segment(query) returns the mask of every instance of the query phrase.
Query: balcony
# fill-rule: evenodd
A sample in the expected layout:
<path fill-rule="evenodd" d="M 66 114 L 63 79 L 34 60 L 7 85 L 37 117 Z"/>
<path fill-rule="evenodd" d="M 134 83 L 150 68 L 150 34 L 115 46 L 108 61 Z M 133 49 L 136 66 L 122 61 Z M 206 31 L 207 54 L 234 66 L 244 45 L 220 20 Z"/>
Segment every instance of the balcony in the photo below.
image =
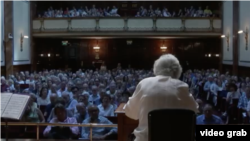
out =
<path fill-rule="evenodd" d="M 87 17 L 85 18 L 42 18 L 33 20 L 33 36 L 69 36 L 120 36 L 124 35 L 131 36 L 133 35 L 138 36 L 170 36 L 177 35 L 175 36 L 184 35 L 182 36 L 192 35 L 201 36 L 199 35 L 210 36 L 217 36 L 221 34 L 221 19 L 215 18 L 133 18 L 112 17 L 106 18 Z"/>

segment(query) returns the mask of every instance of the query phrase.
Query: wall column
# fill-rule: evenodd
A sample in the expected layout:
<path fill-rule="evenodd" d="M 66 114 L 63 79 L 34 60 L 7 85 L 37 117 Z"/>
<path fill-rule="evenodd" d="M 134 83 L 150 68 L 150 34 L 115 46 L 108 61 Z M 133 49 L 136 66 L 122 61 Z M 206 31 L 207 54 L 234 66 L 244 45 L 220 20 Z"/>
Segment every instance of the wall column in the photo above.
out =
<path fill-rule="evenodd" d="M 238 36 L 239 24 L 239 1 L 233 1 L 233 75 L 238 75 L 238 57 L 239 51 L 238 42 L 239 34 Z"/>
<path fill-rule="evenodd" d="M 13 73 L 13 39 L 10 39 L 8 36 L 9 32 L 13 37 L 13 1 L 4 1 L 4 31 L 5 29 L 4 35 L 4 39 L 5 57 L 5 66 L 6 76 L 12 75 Z"/>

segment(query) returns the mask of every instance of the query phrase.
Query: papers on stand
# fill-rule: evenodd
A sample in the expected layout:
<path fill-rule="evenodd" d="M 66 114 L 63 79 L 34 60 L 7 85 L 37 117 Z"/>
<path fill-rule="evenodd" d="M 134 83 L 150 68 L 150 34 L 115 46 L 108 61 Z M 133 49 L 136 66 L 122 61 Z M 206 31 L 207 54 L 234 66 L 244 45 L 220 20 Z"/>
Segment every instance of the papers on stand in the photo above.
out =
<path fill-rule="evenodd" d="M 3 105 L 4 107 L 1 107 L 1 117 L 6 118 L 14 119 L 19 120 L 23 114 L 24 111 L 28 102 L 30 97 L 29 95 L 13 94 L 7 94 L 7 95 L 3 94 L 1 95 L 1 99 L 3 95 L 5 95 L 4 97 L 4 101 L 5 101 Z M 0 101 L 3 102 L 3 99 Z M 2 104 L 0 105 L 2 106 Z"/>
<path fill-rule="evenodd" d="M 12 96 L 12 93 L 2 93 L 1 96 L 1 114 L 2 116 L 5 109 L 6 109 L 7 105 L 9 102 Z"/>

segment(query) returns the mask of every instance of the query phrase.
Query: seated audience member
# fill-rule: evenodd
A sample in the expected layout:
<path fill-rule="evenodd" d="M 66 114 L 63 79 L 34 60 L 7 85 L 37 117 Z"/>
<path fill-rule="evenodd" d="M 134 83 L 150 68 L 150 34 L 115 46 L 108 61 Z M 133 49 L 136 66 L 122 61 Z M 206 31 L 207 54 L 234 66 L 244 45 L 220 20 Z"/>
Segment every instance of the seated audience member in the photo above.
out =
<path fill-rule="evenodd" d="M 72 87 L 71 90 L 72 94 L 71 98 L 78 99 L 79 93 L 80 91 L 78 87 Z"/>
<path fill-rule="evenodd" d="M 89 102 L 93 103 L 95 105 L 99 105 L 100 103 L 100 97 L 98 91 L 98 87 L 95 85 L 93 85 L 92 88 L 92 93 L 89 98 Z"/>
<path fill-rule="evenodd" d="M 199 8 L 196 13 L 197 13 L 197 17 L 202 17 L 203 15 L 203 11 L 201 7 L 199 7 Z"/>
<path fill-rule="evenodd" d="M 140 12 L 137 12 L 135 16 L 136 17 L 141 17 L 140 14 Z"/>
<path fill-rule="evenodd" d="M 239 99 L 240 98 L 240 94 L 237 90 L 237 88 L 236 84 L 232 83 L 230 84 L 229 85 L 229 91 L 231 91 L 227 93 L 226 101 L 227 101 L 229 105 L 233 104 L 233 100 L 235 99 Z"/>
<path fill-rule="evenodd" d="M 162 15 L 160 8 L 158 7 L 155 11 L 156 18 L 157 17 L 161 17 Z"/>
<path fill-rule="evenodd" d="M 48 89 L 45 87 L 44 87 L 40 90 L 39 97 L 37 99 L 37 103 L 39 106 L 42 105 L 48 105 L 50 102 L 50 100 L 48 96 Z"/>
<path fill-rule="evenodd" d="M 99 110 L 96 106 L 92 105 L 94 106 L 89 106 L 88 109 L 89 118 L 85 119 L 83 122 L 83 124 L 95 123 L 100 124 L 113 124 L 107 118 L 100 116 L 99 115 Z M 106 127 L 94 127 L 92 130 L 92 134 L 93 140 L 101 140 L 106 139 L 111 135 L 117 133 L 117 129 L 116 128 Z M 90 134 L 90 130 L 89 127 L 82 127 L 81 136 L 84 139 L 89 139 Z"/>
<path fill-rule="evenodd" d="M 246 86 L 245 91 L 246 92 L 242 94 L 239 100 L 238 104 L 238 108 L 243 110 L 246 111 L 248 103 L 250 100 L 250 86 Z"/>
<path fill-rule="evenodd" d="M 110 95 L 116 95 L 117 92 L 115 83 L 111 83 L 109 87 L 109 89 L 106 93 Z"/>
<path fill-rule="evenodd" d="M 55 100 L 55 105 L 60 104 L 61 104 L 65 106 L 66 104 L 65 105 L 65 100 L 61 97 L 57 97 L 56 102 Z M 54 107 L 51 111 L 47 120 L 49 122 L 51 120 L 56 117 L 54 110 Z M 67 111 L 67 116 L 69 117 L 73 117 L 74 112 L 73 114 L 72 110 L 66 109 Z"/>
<path fill-rule="evenodd" d="M 4 79 L 2 76 L 1 81 L 1 92 L 7 92 L 8 91 L 8 87 L 9 87 L 6 83 L 5 77 Z"/>
<path fill-rule="evenodd" d="M 87 107 L 85 106 L 83 102 L 81 102 L 77 104 L 76 107 L 77 111 L 75 115 L 74 116 L 76 119 L 78 123 L 82 123 L 84 119 L 85 120 L 88 116 L 88 115 L 86 111 Z"/>
<path fill-rule="evenodd" d="M 93 104 L 90 102 L 89 101 L 89 93 L 87 92 L 83 92 L 83 94 L 79 95 L 78 102 L 83 102 L 86 107 L 90 106 L 91 105 Z"/>
<path fill-rule="evenodd" d="M 206 8 L 203 13 L 203 15 L 204 17 L 208 17 L 212 15 L 212 13 L 208 6 L 206 6 Z"/>
<path fill-rule="evenodd" d="M 196 99 L 196 101 L 199 106 L 197 115 L 201 115 L 203 112 L 203 103 L 201 99 Z"/>
<path fill-rule="evenodd" d="M 223 124 L 223 122 L 221 118 L 213 114 L 213 109 L 211 105 L 207 104 L 204 107 L 203 112 L 204 113 L 196 118 L 196 124 L 199 125 L 215 124 Z"/>
<path fill-rule="evenodd" d="M 45 109 L 44 116 L 47 122 L 47 119 L 49 116 L 51 112 L 55 105 L 57 97 L 57 94 L 52 93 L 50 96 L 50 101 L 51 103 L 47 105 Z"/>
<path fill-rule="evenodd" d="M 100 116 L 107 116 L 105 117 L 110 116 L 114 116 L 114 111 L 115 111 L 113 106 L 111 103 L 110 105 L 111 99 L 110 95 L 106 94 L 101 98 L 101 103 L 102 104 L 98 105 L 99 113 Z"/>
<path fill-rule="evenodd" d="M 77 137 L 79 133 L 79 128 L 76 126 L 65 127 L 61 126 L 55 126 L 57 127 L 51 126 L 47 126 L 43 133 L 45 137 L 46 137 L 54 139 L 68 139 Z M 57 116 L 51 120 L 50 123 L 55 123 L 72 124 L 77 124 L 77 120 L 73 117 L 67 117 L 67 112 L 65 107 L 62 104 L 58 104 L 55 106 L 54 113 Z"/>
<path fill-rule="evenodd" d="M 72 117 L 74 114 L 76 110 L 76 107 L 77 103 L 78 103 L 76 99 L 72 98 L 70 98 L 70 94 L 68 92 L 64 92 L 62 93 L 62 97 L 64 100 L 66 105 L 65 105 L 68 112 L 69 112 L 68 115 L 73 115 L 69 117 Z"/>
<path fill-rule="evenodd" d="M 38 123 L 41 122 L 45 122 L 45 119 L 42 113 L 38 107 L 37 109 L 37 104 L 34 102 L 36 98 L 37 97 L 33 94 L 30 94 L 31 97 L 30 98 L 26 109 L 22 118 L 22 121 L 25 122 L 34 122 Z"/>

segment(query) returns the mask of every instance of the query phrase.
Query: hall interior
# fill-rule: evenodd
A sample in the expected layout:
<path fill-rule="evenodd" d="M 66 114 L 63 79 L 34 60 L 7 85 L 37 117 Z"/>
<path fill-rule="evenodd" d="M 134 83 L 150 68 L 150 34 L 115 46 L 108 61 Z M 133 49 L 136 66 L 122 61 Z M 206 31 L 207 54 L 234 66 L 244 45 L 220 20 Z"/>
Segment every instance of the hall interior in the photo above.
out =
<path fill-rule="evenodd" d="M 155 76 L 153 68 L 155 60 L 164 55 L 173 54 L 179 61 L 182 68 L 182 74 L 179 79 L 188 85 L 188 91 L 200 106 L 194 125 L 205 124 L 200 118 L 210 112 L 219 119 L 220 123 L 228 127 L 232 124 L 244 125 L 249 124 L 250 110 L 250 102 L 246 101 L 250 98 L 250 58 L 249 39 L 248 32 L 250 25 L 248 13 L 250 2 L 234 1 L 93 1 L 1 1 L 1 66 L 1 95 L 8 94 L 24 95 L 30 98 L 19 119 L 15 120 L 1 116 L 1 139 L 13 141 L 20 140 L 28 141 L 41 140 L 50 138 L 59 139 L 55 137 L 50 137 L 53 130 L 57 130 L 60 135 L 65 135 L 65 139 L 94 141 L 104 139 L 110 141 L 130 141 L 134 140 L 133 130 L 138 126 L 138 121 L 125 116 L 124 106 L 135 92 L 138 85 L 142 80 Z M 72 119 L 50 124 L 57 116 L 54 110 L 58 104 L 61 109 L 66 109 L 66 117 Z M 106 122 L 93 123 L 89 122 L 91 110 L 99 112 L 98 116 Z M 54 128 L 51 132 L 49 125 L 56 126 L 69 126 L 74 129 L 74 136 L 69 135 L 68 128 L 63 128 L 67 131 L 62 134 L 61 130 Z M 238 95 L 234 100 L 228 100 L 227 96 L 234 92 Z M 105 101 L 111 110 L 105 111 Z M 214 84 L 205 87 L 210 81 Z M 7 108 L 3 108 L 5 113 L 8 113 Z M 98 98 L 93 98 L 96 94 Z"/>

